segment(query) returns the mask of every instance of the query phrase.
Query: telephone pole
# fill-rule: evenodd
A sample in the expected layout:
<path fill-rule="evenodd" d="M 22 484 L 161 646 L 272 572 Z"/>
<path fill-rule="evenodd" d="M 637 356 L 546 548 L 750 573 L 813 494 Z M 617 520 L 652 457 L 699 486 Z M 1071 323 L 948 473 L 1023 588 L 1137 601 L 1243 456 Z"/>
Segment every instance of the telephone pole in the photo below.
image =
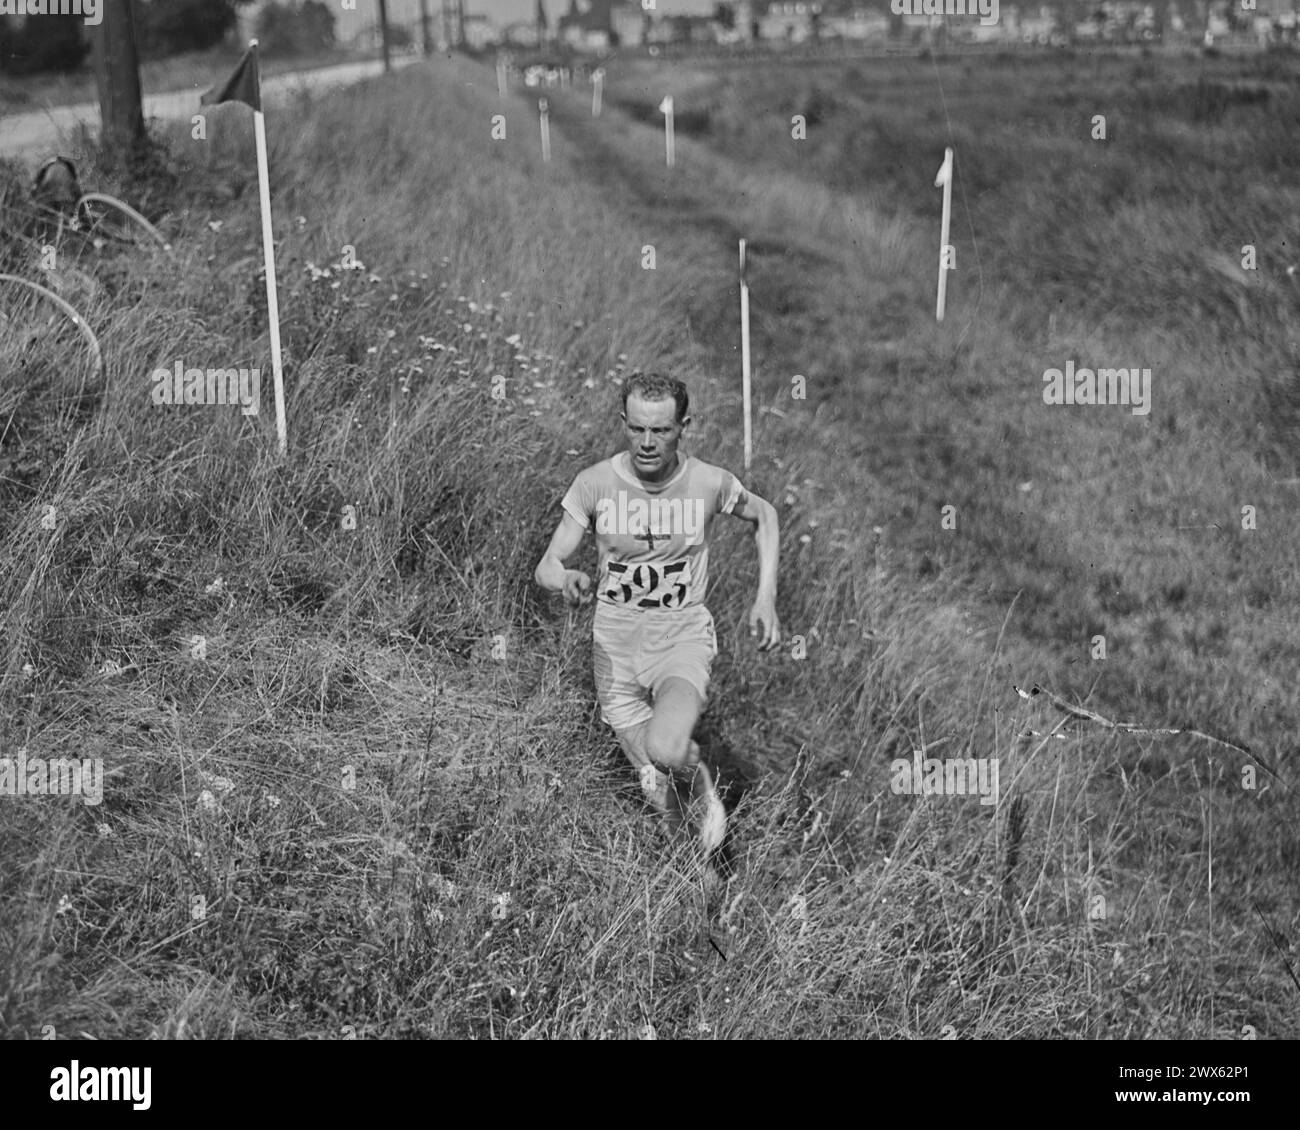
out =
<path fill-rule="evenodd" d="M 378 0 L 378 12 L 384 69 L 385 73 L 390 72 L 391 68 L 388 27 L 387 0 Z"/>
<path fill-rule="evenodd" d="M 104 0 L 100 24 L 91 30 L 93 59 L 101 122 L 101 148 L 131 154 L 135 146 L 145 138 L 138 56 L 130 0 Z"/>
<path fill-rule="evenodd" d="M 422 46 L 423 54 L 427 57 L 432 55 L 433 51 L 431 37 L 431 29 L 428 5 L 428 0 L 420 0 L 420 17 L 422 36 Z"/>

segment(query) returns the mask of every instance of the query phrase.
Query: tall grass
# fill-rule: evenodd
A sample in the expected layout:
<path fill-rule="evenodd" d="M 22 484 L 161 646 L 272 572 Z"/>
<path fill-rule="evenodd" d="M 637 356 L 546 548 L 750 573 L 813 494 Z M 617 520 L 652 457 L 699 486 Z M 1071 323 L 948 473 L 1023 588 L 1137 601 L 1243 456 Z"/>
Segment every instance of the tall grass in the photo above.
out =
<path fill-rule="evenodd" d="M 1290 792 L 1235 789 L 1236 768 L 1197 749 L 1080 726 L 1010 689 L 1059 676 L 1053 652 L 1013 629 L 1016 601 L 991 623 L 954 570 L 919 577 L 897 520 L 911 463 L 867 458 L 859 385 L 844 375 L 840 403 L 821 395 L 853 306 L 835 285 L 874 260 L 904 273 L 921 229 L 810 186 L 803 211 L 761 173 L 681 138 L 682 184 L 654 178 L 656 131 L 615 115 L 598 135 L 575 98 L 555 97 L 555 161 L 542 167 L 529 100 L 498 103 L 490 70 L 442 62 L 298 107 L 270 124 L 292 455 L 276 465 L 268 385 L 260 418 L 229 408 L 155 407 L 148 398 L 155 367 L 267 364 L 251 151 L 228 129 L 213 165 L 184 132 L 169 138 L 182 191 L 167 222 L 176 257 L 112 256 L 97 318 L 109 365 L 99 404 L 50 427 L 41 394 L 72 365 L 72 343 L 19 354 L 17 318 L 0 341 L 13 426 L 0 451 L 18 458 L 39 432 L 50 458 L 4 484 L 3 752 L 103 757 L 109 776 L 102 806 L 10 799 L 0 835 L 0 1006 L 5 1032 L 140 1036 L 756 1037 L 760 1036 L 1155 1036 L 1295 1033 L 1282 962 L 1249 922 L 1251 897 L 1279 924 L 1294 915 Z M 531 584 L 571 476 L 617 447 L 615 380 L 630 367 L 667 368 L 687 378 L 694 404 L 687 449 L 739 470 L 738 395 L 720 360 L 731 350 L 733 224 L 757 224 L 757 302 L 789 301 L 764 324 L 761 408 L 752 485 L 783 511 L 781 617 L 808 652 L 757 653 L 743 630 L 757 564 L 735 529 L 715 543 L 713 607 L 723 650 L 700 738 L 735 807 L 728 882 L 706 886 L 691 843 L 662 842 L 593 703 L 588 625 Z M 890 762 L 920 747 L 930 756 L 999 758 L 1000 803 L 892 794 Z M 1005 341 L 907 330 L 903 358 L 963 375 Z M 955 420 L 934 420 L 933 392 L 894 371 L 888 421 L 962 437 Z M 777 397 L 787 355 L 820 342 L 804 359 L 819 396 L 805 411 Z M 859 312 L 929 287 L 879 279 L 860 292 Z M 737 215 L 720 185 L 756 189 Z M 489 138 L 495 112 L 507 114 L 508 141 Z M 1212 833 L 1215 914 L 1205 896 Z"/>

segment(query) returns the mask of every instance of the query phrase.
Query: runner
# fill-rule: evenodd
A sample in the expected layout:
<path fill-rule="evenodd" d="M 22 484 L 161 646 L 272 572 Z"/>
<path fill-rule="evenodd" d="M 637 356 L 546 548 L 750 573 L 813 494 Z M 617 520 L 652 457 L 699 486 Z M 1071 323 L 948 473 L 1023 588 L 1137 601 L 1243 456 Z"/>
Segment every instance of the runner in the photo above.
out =
<path fill-rule="evenodd" d="M 780 525 L 773 505 L 746 490 L 731 472 L 676 450 L 689 421 L 687 387 L 679 380 L 665 375 L 634 373 L 622 385 L 622 414 L 628 449 L 579 473 L 562 501 L 564 514 L 535 573 L 535 581 L 548 591 L 561 592 L 573 607 L 593 600 L 589 574 L 563 566 L 590 528 L 596 534 L 599 579 L 593 628 L 593 666 L 602 716 L 639 772 L 644 793 L 675 831 L 686 819 L 670 780 L 656 766 L 689 779 L 694 820 L 706 855 L 723 842 L 726 813 L 691 735 L 706 702 L 711 663 L 717 652 L 713 618 L 704 604 L 708 579 L 708 542 L 714 514 L 725 513 L 755 524 L 759 566 L 758 594 L 749 614 L 750 636 L 761 634 L 760 649 L 769 650 L 780 642 L 780 629 L 775 607 Z"/>

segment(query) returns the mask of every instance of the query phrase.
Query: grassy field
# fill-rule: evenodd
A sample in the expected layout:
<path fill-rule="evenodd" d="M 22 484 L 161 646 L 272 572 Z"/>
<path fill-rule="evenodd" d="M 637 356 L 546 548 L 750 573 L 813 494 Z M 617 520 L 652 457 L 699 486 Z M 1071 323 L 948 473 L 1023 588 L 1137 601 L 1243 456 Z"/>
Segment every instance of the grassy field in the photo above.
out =
<path fill-rule="evenodd" d="M 1297 643 L 1295 305 L 1295 63 L 1078 59 L 891 60 L 797 70 L 612 67 L 605 117 L 591 120 L 585 91 L 550 91 L 554 161 L 541 164 L 532 95 L 498 102 L 492 69 L 446 59 L 312 102 L 270 122 L 292 454 L 277 466 L 268 371 L 261 415 L 151 404 L 149 373 L 173 365 L 269 367 L 251 145 L 226 128 L 215 161 L 179 130 L 149 198 L 177 253 L 86 252 L 81 298 L 108 356 L 106 387 L 87 382 L 76 336 L 0 321 L 2 753 L 103 758 L 104 803 L 0 798 L 0 1013 L 6 1035 L 154 1036 L 810 1037 L 1232 1037 L 1295 1038 Z M 589 621 L 531 583 L 572 475 L 618 447 L 616 380 L 631 367 L 669 369 L 689 383 L 695 419 L 684 448 L 741 470 L 735 249 L 749 238 L 758 413 L 755 464 L 743 479 L 782 513 L 781 651 L 759 654 L 744 630 L 757 563 L 739 522 L 715 542 L 712 595 L 721 651 L 700 739 L 733 807 L 730 881 L 706 890 L 691 844 L 661 842 L 593 701 Z M 1041 373 L 1066 362 L 1152 368 L 1152 410 L 1045 406 Z M 938 756 L 998 759 L 1000 800 L 894 794 L 890 764 L 919 747 Z M 932 184 L 946 144 L 957 152 L 948 319 L 933 321 L 939 194 Z M 1130 733 L 1063 713 L 1034 684 L 1113 721 L 1200 733 Z M 676 95 L 679 167 L 666 171 L 655 104 Z M 1258 272 L 1239 270 L 1246 243 L 1258 246 Z M 1107 141 L 1090 139 L 1092 115 L 1107 115 Z"/>

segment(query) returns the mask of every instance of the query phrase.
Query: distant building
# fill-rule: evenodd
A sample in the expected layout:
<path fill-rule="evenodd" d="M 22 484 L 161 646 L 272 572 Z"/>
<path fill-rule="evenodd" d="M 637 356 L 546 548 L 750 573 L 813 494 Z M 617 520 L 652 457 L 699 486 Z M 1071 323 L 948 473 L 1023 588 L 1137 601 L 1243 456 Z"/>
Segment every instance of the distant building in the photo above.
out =
<path fill-rule="evenodd" d="M 571 47 L 581 50 L 602 51 L 614 47 L 640 45 L 643 39 L 644 15 L 640 3 L 635 0 L 570 0 L 569 11 L 559 19 L 557 27 L 559 38 Z"/>
<path fill-rule="evenodd" d="M 1019 14 L 1017 26 L 1017 36 L 1020 42 L 1031 44 L 1045 45 L 1052 42 L 1059 33 L 1059 27 L 1056 14 L 1050 6 L 1044 4 L 1039 7 L 1036 13 L 1023 12 Z"/>
<path fill-rule="evenodd" d="M 625 47 L 636 47 L 643 43 L 646 24 L 646 14 L 638 3 L 627 2 L 611 6 L 611 42 L 614 46 Z"/>
<path fill-rule="evenodd" d="M 813 35 L 814 15 L 820 15 L 821 5 L 804 0 L 771 0 L 761 6 L 758 22 L 759 39 L 800 43 Z"/>
<path fill-rule="evenodd" d="M 536 21 L 519 21 L 508 24 L 502 29 L 501 37 L 501 43 L 506 46 L 532 49 L 537 47 L 540 41 Z"/>
<path fill-rule="evenodd" d="M 822 35 L 826 37 L 861 41 L 882 40 L 888 37 L 890 22 L 887 12 L 881 9 L 853 6 L 853 7 L 824 14 L 821 23 Z"/>
<path fill-rule="evenodd" d="M 464 32 L 466 46 L 477 51 L 500 42 L 501 30 L 487 15 L 467 12 L 464 17 Z"/>

